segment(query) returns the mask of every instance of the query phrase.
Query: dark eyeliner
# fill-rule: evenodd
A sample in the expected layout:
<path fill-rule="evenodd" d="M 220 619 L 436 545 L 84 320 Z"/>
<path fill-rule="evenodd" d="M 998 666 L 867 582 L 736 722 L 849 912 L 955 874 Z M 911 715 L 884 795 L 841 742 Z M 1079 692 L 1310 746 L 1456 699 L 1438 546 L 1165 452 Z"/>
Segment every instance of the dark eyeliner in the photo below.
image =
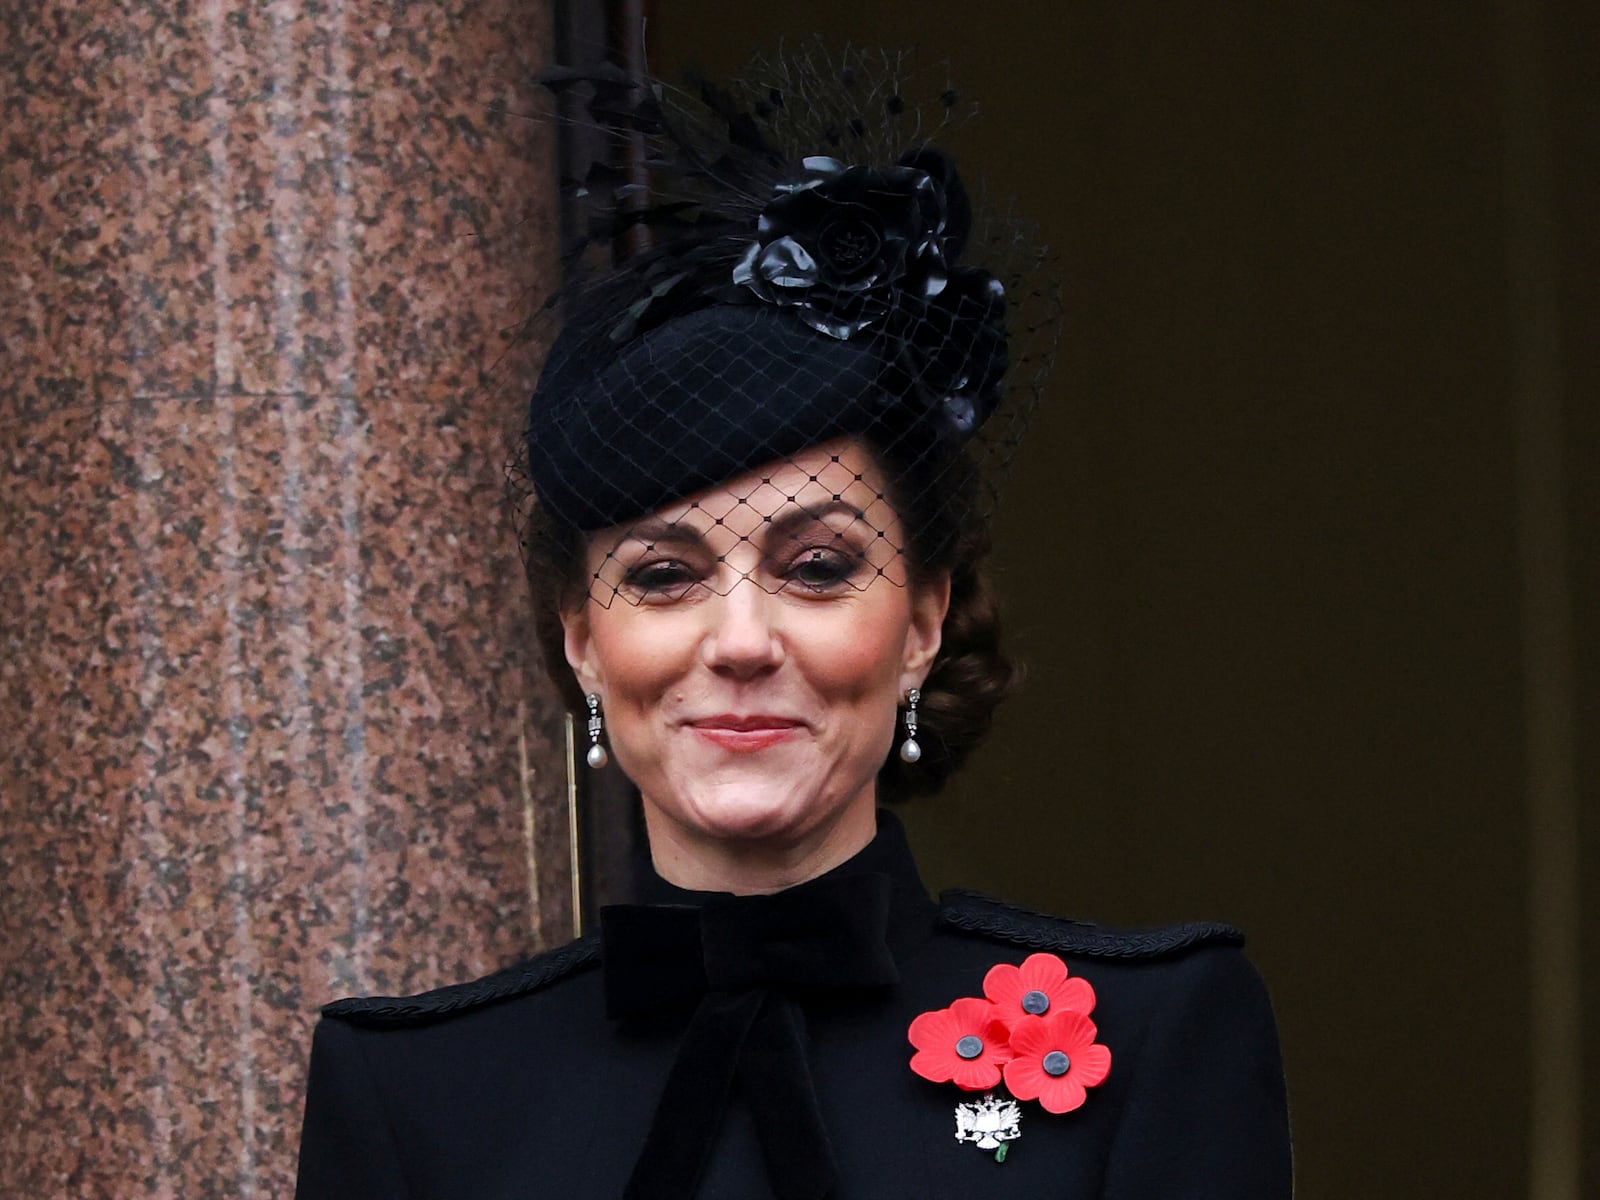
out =
<path fill-rule="evenodd" d="M 859 557 L 851 552 L 833 547 L 823 548 L 811 547 L 800 554 L 785 572 L 785 578 L 809 590 L 819 592 L 827 591 L 850 580 L 859 570 L 861 563 Z"/>
<path fill-rule="evenodd" d="M 624 572 L 622 582 L 623 586 L 647 595 L 668 596 L 684 592 L 700 581 L 700 576 L 690 565 L 680 559 L 658 559 L 633 565 Z"/>

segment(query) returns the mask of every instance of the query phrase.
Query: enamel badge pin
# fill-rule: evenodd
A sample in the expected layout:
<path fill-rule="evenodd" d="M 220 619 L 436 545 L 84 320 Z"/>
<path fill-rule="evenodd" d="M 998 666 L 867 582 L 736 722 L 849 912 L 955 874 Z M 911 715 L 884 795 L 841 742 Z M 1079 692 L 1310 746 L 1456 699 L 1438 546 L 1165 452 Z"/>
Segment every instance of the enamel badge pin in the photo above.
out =
<path fill-rule="evenodd" d="M 1020 1107 L 1014 1100 L 1000 1100 L 991 1093 L 974 1102 L 957 1104 L 955 1111 L 956 1141 L 973 1143 L 980 1150 L 994 1151 L 997 1162 L 1004 1162 L 1007 1152 L 1007 1143 L 1020 1137 Z"/>
<path fill-rule="evenodd" d="M 935 1083 L 952 1082 L 965 1091 L 986 1093 L 978 1100 L 956 1105 L 956 1140 L 994 1153 L 997 1162 L 1005 1161 L 1009 1142 L 1020 1138 L 1020 1101 L 1038 1100 L 1046 1111 L 1061 1115 L 1084 1105 L 1088 1089 L 1101 1083 L 1111 1071 L 1111 1050 L 1096 1041 L 1097 1028 L 1089 1016 L 1095 1005 L 1094 989 L 1083 978 L 1071 977 L 1065 964 L 1056 955 L 1032 954 L 1020 965 L 1001 963 L 986 972 L 982 997 L 957 998 L 948 1008 L 923 1012 L 912 1021 L 907 1034 L 916 1051 L 909 1063 L 914 1072 Z M 1012 1099 L 998 1098 L 992 1090 L 1003 1082 Z"/>

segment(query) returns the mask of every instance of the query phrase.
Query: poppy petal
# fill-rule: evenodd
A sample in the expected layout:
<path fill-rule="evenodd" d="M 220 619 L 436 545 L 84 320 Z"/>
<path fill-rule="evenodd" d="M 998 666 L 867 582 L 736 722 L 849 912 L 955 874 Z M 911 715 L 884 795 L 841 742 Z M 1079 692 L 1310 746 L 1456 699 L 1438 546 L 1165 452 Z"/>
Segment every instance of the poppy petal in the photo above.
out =
<path fill-rule="evenodd" d="M 1029 956 L 1020 967 L 1019 975 L 1025 990 L 1037 990 L 1053 993 L 1068 977 L 1068 970 L 1064 962 L 1057 956 L 1045 953 L 1036 953 Z"/>
<path fill-rule="evenodd" d="M 1008 1004 L 1018 1002 L 1023 991 L 1021 975 L 1017 967 L 1002 963 L 990 968 L 984 977 L 982 990 L 990 1001 L 1001 1004 Z"/>
<path fill-rule="evenodd" d="M 1073 1073 L 1051 1079 L 1039 1096 L 1042 1106 L 1048 1111 L 1058 1114 L 1071 1111 L 1079 1107 L 1085 1102 L 1086 1094 L 1084 1087 L 1073 1078 Z"/>
<path fill-rule="evenodd" d="M 1051 1078 L 1042 1069 L 1037 1058 L 1017 1058 L 1006 1064 L 1003 1072 L 1007 1088 L 1016 1099 L 1023 1100 L 1037 1099 Z"/>
<path fill-rule="evenodd" d="M 950 1036 L 954 1029 L 954 1022 L 950 1010 L 932 1010 L 921 1014 L 914 1018 L 908 1030 L 908 1039 L 920 1049 L 928 1049 L 954 1039 Z"/>
<path fill-rule="evenodd" d="M 1002 1073 L 1000 1066 L 986 1058 L 979 1058 L 970 1061 L 957 1059 L 953 1079 L 957 1086 L 967 1091 L 979 1091 L 992 1089 L 1001 1079 Z"/>
<path fill-rule="evenodd" d="M 1053 1007 L 1074 1011 L 1087 1015 L 1093 1011 L 1096 1000 L 1094 990 L 1087 980 L 1077 977 L 1064 980 L 1056 995 Z"/>
<path fill-rule="evenodd" d="M 1006 1021 L 994 1016 L 985 1023 L 981 1035 L 987 1046 L 991 1048 L 1001 1061 L 1008 1061 L 1014 1054 L 1010 1044 L 1010 1026 Z"/>
<path fill-rule="evenodd" d="M 1054 1014 L 1049 1018 L 1050 1030 L 1058 1048 L 1070 1051 L 1075 1047 L 1092 1043 L 1095 1039 L 1097 1031 L 1093 1021 L 1080 1012 L 1064 1008 L 1060 1013 Z"/>
<path fill-rule="evenodd" d="M 1051 1049 L 1057 1048 L 1048 1018 L 1020 1021 L 1012 1031 L 1009 1039 L 1012 1052 L 1019 1057 L 1031 1056 L 1037 1058 L 1041 1057 Z"/>
<path fill-rule="evenodd" d="M 994 1010 L 995 1006 L 984 998 L 964 997 L 953 1002 L 948 1011 L 957 1023 L 961 1025 L 964 1032 L 976 1032 L 996 1015 Z"/>
<path fill-rule="evenodd" d="M 1100 1044 L 1091 1044 L 1080 1049 L 1072 1055 L 1072 1076 L 1083 1086 L 1090 1087 L 1100 1084 L 1108 1075 L 1111 1067 L 1111 1053 L 1108 1047 Z"/>
<path fill-rule="evenodd" d="M 955 1062 L 961 1061 L 950 1055 L 944 1055 L 928 1050 L 919 1050 L 910 1060 L 911 1069 L 924 1078 L 936 1083 L 950 1082 L 954 1075 Z"/>

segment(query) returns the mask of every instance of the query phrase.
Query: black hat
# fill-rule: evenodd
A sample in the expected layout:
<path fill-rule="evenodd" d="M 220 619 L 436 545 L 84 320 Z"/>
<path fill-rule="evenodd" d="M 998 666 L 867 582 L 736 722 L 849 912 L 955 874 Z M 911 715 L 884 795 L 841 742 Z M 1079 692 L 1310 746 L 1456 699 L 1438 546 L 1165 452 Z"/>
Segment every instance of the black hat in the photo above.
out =
<path fill-rule="evenodd" d="M 567 186 L 601 209 L 583 244 L 612 243 L 625 229 L 649 228 L 652 249 L 595 277 L 580 277 L 555 299 L 563 323 L 531 401 L 526 429 L 526 469 L 542 509 L 559 522 L 585 531 L 621 524 L 744 472 L 842 435 L 864 438 L 888 471 L 900 497 L 948 478 L 946 463 L 966 455 L 988 468 L 1007 458 L 1036 395 L 1054 338 L 1054 290 L 1037 269 L 1043 253 L 1023 226 L 1007 220 L 980 221 L 950 157 L 928 142 L 922 110 L 889 81 L 899 60 L 855 52 L 838 65 L 820 66 L 815 48 L 800 57 L 765 61 L 751 78 L 725 88 L 701 83 L 695 94 L 612 71 L 551 71 L 550 87 L 592 89 L 587 110 L 604 127 L 644 134 L 650 190 L 601 163 Z M 1030 352 L 1017 356 L 1007 329 L 1018 293 L 1006 270 L 1046 314 Z M 1010 365 L 1026 367 L 1020 404 L 997 427 Z M 999 272 L 962 259 L 995 250 Z M 956 99 L 946 86 L 937 105 L 947 115 Z M 842 115 L 841 99 L 862 105 L 861 115 Z"/>
<path fill-rule="evenodd" d="M 570 328 L 553 347 L 530 409 L 527 431 L 529 467 L 541 504 L 578 529 L 592 529 L 619 524 L 762 464 L 838 436 L 864 433 L 882 420 L 891 401 L 878 384 L 880 369 L 867 338 L 850 341 L 822 338 L 783 312 L 749 306 L 710 306 L 668 322 L 626 343 L 612 359 L 597 361 L 592 345 Z"/>

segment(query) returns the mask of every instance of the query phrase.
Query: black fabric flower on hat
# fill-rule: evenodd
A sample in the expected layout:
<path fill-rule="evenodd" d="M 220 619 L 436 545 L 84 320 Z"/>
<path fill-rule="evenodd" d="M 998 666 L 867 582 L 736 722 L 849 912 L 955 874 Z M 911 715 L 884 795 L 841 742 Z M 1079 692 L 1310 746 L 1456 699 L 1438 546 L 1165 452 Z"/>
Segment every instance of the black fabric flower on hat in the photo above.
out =
<path fill-rule="evenodd" d="M 898 296 L 928 301 L 943 291 L 949 279 L 945 245 L 948 209 L 945 189 L 936 177 L 917 166 L 902 164 L 884 169 L 845 164 L 828 157 L 807 157 L 801 162 L 806 174 L 800 181 L 780 183 L 758 219 L 757 235 L 733 270 L 732 280 L 766 302 L 790 309 L 812 329 L 845 340 L 885 320 Z"/>
<path fill-rule="evenodd" d="M 1007 360 L 1004 288 L 988 271 L 954 265 L 971 231 L 971 206 L 951 158 L 928 145 L 904 155 L 895 166 L 879 169 L 820 156 L 803 159 L 804 179 L 779 183 L 758 217 L 756 235 L 732 270 L 733 282 L 766 303 L 788 310 L 813 329 L 843 341 L 871 331 L 884 361 L 884 383 L 904 400 L 908 418 L 933 420 L 949 434 L 962 440 L 982 424 L 999 403 Z"/>
<path fill-rule="evenodd" d="M 948 434 L 962 440 L 984 424 L 1000 403 L 1009 360 L 1006 324 L 1006 292 L 999 280 L 980 268 L 952 266 L 946 285 L 935 296 L 903 298 L 886 320 L 886 332 L 895 352 L 882 377 L 883 386 L 898 394 L 919 398 L 921 415 L 937 420 Z"/>

